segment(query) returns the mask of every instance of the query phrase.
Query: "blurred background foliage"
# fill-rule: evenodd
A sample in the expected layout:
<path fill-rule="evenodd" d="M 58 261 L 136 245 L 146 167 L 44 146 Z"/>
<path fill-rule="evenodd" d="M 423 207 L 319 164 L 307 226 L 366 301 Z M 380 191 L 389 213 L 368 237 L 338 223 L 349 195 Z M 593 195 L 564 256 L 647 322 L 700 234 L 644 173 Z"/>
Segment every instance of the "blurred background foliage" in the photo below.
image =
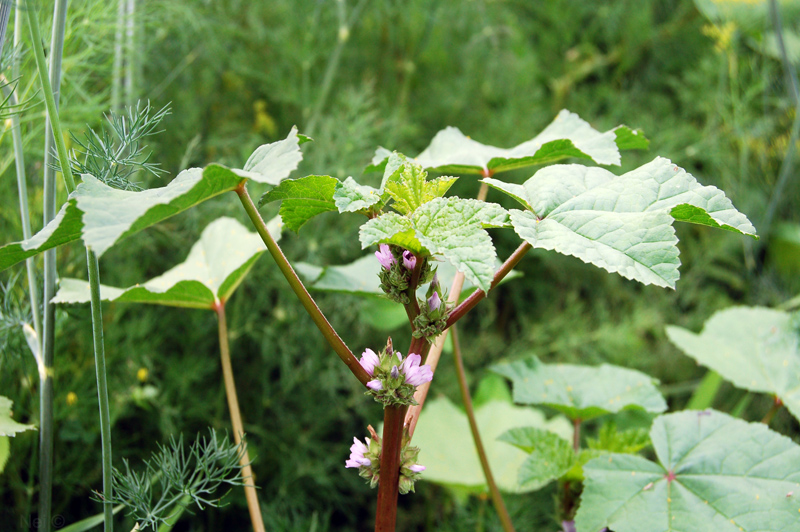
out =
<path fill-rule="evenodd" d="M 707 11 L 724 1 L 622 0 L 528 2 L 520 0 L 319 0 L 252 2 L 237 0 L 154 0 L 136 3 L 135 36 L 126 52 L 134 76 L 126 98 L 173 106 L 162 133 L 153 139 L 154 158 L 174 177 L 182 168 L 216 162 L 240 166 L 256 146 L 282 138 L 293 124 L 316 140 L 303 146 L 305 158 L 297 174 L 359 175 L 378 145 L 416 155 L 443 126 L 454 125 L 480 142 L 507 147 L 531 138 L 565 107 L 603 131 L 622 123 L 642 129 L 651 140 L 651 152 L 623 153 L 623 172 L 662 155 L 684 167 L 705 184 L 719 185 L 760 230 L 786 153 L 795 110 L 781 63 L 760 40 L 771 28 L 768 16 L 753 29 Z M 800 291 L 799 180 L 791 178 L 774 213 L 774 237 L 756 242 L 697 226 L 680 225 L 682 275 L 677 291 L 641 286 L 564 256 L 534 252 L 520 264 L 525 276 L 498 289 L 461 327 L 469 376 L 474 386 L 494 361 L 536 352 L 544 361 L 620 364 L 658 377 L 672 409 L 683 409 L 705 372 L 665 340 L 664 325 L 675 324 L 697 330 L 714 311 L 736 304 L 777 305 Z M 353 435 L 364 436 L 367 423 L 378 424 L 382 414 L 330 352 L 269 258 L 264 257 L 228 305 L 235 374 L 267 527 L 271 531 L 371 530 L 375 495 L 344 463 Z M 110 303 L 104 307 L 115 458 L 141 459 L 172 435 L 230 427 L 217 352 L 216 326 L 212 313 Z M 99 435 L 88 307 L 74 306 L 59 309 L 56 363 L 56 446 L 54 511 L 69 523 L 101 510 L 88 496 L 100 486 Z M 74 0 L 69 8 L 60 109 L 67 129 L 77 134 L 100 123 L 109 107 L 117 2 Z M 222 214 L 245 220 L 237 200 L 225 195 L 140 234 L 105 255 L 101 265 L 103 283 L 124 287 L 154 276 L 182 261 L 205 225 Z M 441 487 L 421 482 L 415 495 L 401 497 L 399 530 L 500 530 L 487 497 L 458 500 Z M 347 263 L 362 255 L 356 236 L 359 219 L 326 214 L 281 242 L 290 260 L 322 265 Z M 15 530 L 36 510 L 37 433 L 28 431 L 12 439 L 11 459 L 0 479 L 0 529 Z M 36 363 L 12 332 L 0 357 L 0 393 L 14 400 L 16 420 L 37 421 Z M 405 330 L 380 331 L 359 320 L 365 303 L 356 297 L 321 294 L 318 302 L 355 352 L 383 345 L 389 332 L 402 348 L 408 343 Z M 43 104 L 22 116 L 34 231 L 41 227 Z M 0 226 L 3 243 L 21 239 L 9 127 L 0 136 Z M 228 506 L 185 517 L 174 530 L 236 530 L 249 528 L 242 491 L 232 490 Z M 552 491 L 508 497 L 517 530 L 555 530 Z M 60 276 L 84 276 L 83 249 L 74 245 L 60 249 Z M 445 357 L 432 390 L 459 402 L 454 371 Z M 713 406 L 730 412 L 745 394 L 725 385 Z M 36 89 L 31 57 L 25 55 L 19 91 L 31 97 Z M 800 427 L 783 411 L 772 427 L 800 441 Z M 754 397 L 742 417 L 759 420 L 770 406 L 769 397 Z M 518 237 L 509 232 L 495 233 L 500 257 L 515 249 Z M 452 189 L 454 194 L 475 196 L 477 183 L 467 176 Z M 170 177 L 139 176 L 149 186 L 164 186 Z M 9 293 L 24 303 L 22 276 Z M 22 271 L 21 265 L 0 275 L 4 284 Z M 8 296 L 7 314 L 26 310 Z M 519 182 L 532 175 L 528 169 L 508 176 Z M 53 7 L 42 1 L 43 21 Z"/>

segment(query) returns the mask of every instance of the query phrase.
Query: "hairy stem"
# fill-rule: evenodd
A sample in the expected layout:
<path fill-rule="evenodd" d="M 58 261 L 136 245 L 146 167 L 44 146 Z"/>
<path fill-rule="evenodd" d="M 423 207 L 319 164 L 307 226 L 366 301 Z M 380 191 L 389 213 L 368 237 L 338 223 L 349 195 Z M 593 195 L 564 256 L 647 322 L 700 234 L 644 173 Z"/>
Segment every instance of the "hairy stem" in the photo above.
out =
<path fill-rule="evenodd" d="M 246 212 L 290 286 L 316 325 L 335 352 L 360 382 L 365 385 L 371 378 L 333 328 L 308 292 L 276 242 L 267 229 L 266 225 L 246 189 L 246 181 L 243 181 L 236 190 Z"/>
<path fill-rule="evenodd" d="M 399 489 L 400 461 L 403 436 L 403 423 L 406 407 L 400 406 L 387 406 L 384 410 L 384 423 L 380 463 L 380 471 L 375 528 L 375 532 L 395 532 L 397 504 Z"/>
<path fill-rule="evenodd" d="M 235 444 L 241 445 L 244 431 L 231 362 L 225 308 L 225 302 L 219 302 L 214 307 L 218 320 L 218 327 L 220 352 L 226 395 L 233 428 Z M 241 459 L 242 471 L 242 479 L 249 479 L 249 483 L 244 486 L 245 494 L 252 524 L 255 532 L 265 532 L 265 529 L 257 494 L 248 451 L 245 446 Z"/>
<path fill-rule="evenodd" d="M 474 442 L 487 483 L 493 503 L 500 519 L 504 532 L 515 532 L 507 509 L 493 476 L 479 432 L 467 381 L 457 329 L 454 325 L 451 330 L 453 345 L 454 360 L 461 394 Z"/>

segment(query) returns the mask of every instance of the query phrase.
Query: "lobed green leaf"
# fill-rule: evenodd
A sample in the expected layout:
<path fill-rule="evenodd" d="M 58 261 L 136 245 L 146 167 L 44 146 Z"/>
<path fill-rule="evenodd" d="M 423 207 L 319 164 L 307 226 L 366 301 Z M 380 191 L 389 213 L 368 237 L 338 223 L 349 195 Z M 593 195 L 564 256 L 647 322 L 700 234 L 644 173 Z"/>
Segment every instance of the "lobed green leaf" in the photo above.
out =
<path fill-rule="evenodd" d="M 369 212 L 370 208 L 377 205 L 381 205 L 383 199 L 381 191 L 369 186 L 358 184 L 352 177 L 348 177 L 344 182 L 337 183 L 333 197 L 334 202 L 336 207 L 340 213 L 351 212 Z"/>
<path fill-rule="evenodd" d="M 715 371 L 738 387 L 757 392 L 768 393 L 779 398 L 795 417 L 800 420 L 800 332 L 790 313 L 759 307 L 736 307 L 717 312 L 705 324 L 702 332 L 697 334 L 677 326 L 668 326 L 666 330 L 668 338 L 679 348 L 699 363 Z"/>
<path fill-rule="evenodd" d="M 596 532 L 606 527 L 617 532 L 766 532 L 788 532 L 800 529 L 800 505 L 795 494 L 800 490 L 800 446 L 760 423 L 747 423 L 716 411 L 686 411 L 659 417 L 654 422 L 650 432 L 658 464 L 637 456 L 616 454 L 592 460 L 584 466 L 585 480 L 581 503 L 575 519 L 578 532 Z"/>
<path fill-rule="evenodd" d="M 296 232 L 310 219 L 317 215 L 325 212 L 338 210 L 334 201 L 334 193 L 339 182 L 336 178 L 329 176 L 312 175 L 300 178 L 284 181 L 261 197 L 259 207 L 269 202 L 281 201 L 280 215 L 287 228 Z"/>
<path fill-rule="evenodd" d="M 237 172 L 243 177 L 262 183 L 277 185 L 294 171 L 302 159 L 302 154 L 299 148 L 300 144 L 312 140 L 304 135 L 298 135 L 297 127 L 293 127 L 285 139 L 258 147 L 247 160 L 242 171 Z"/>
<path fill-rule="evenodd" d="M 490 370 L 512 380 L 514 401 L 523 404 L 541 404 L 549 406 L 563 413 L 572 419 L 588 420 L 602 415 L 633 409 L 657 413 L 665 411 L 667 407 L 666 402 L 656 387 L 658 381 L 638 371 L 605 364 L 597 367 L 566 364 L 545 364 L 534 356 L 526 359 L 492 366 Z"/>
<path fill-rule="evenodd" d="M 533 484 L 540 487 L 563 476 L 573 468 L 577 460 L 577 456 L 569 441 L 549 431 L 534 427 L 513 428 L 503 434 L 497 439 L 511 444 L 529 454 L 519 469 L 518 483 L 522 486 Z"/>
<path fill-rule="evenodd" d="M 755 237 L 755 229 L 745 216 L 738 212 L 720 189 L 710 186 L 702 186 L 691 175 L 663 157 L 619 177 L 604 169 L 577 165 L 557 165 L 540 170 L 522 185 L 506 183 L 491 178 L 483 179 L 486 183 L 512 197 L 525 207 L 524 211 L 511 210 L 511 222 L 519 236 L 536 248 L 552 250 L 579 258 L 586 262 L 642 283 L 674 288 L 679 276 L 679 252 L 672 222 L 676 220 L 716 227 Z"/>

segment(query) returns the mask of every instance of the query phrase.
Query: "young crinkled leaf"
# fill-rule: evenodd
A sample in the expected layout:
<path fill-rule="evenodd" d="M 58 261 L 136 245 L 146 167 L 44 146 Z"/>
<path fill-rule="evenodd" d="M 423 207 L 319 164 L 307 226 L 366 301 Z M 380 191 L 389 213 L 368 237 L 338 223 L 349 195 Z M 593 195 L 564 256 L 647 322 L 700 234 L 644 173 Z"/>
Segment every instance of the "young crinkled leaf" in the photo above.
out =
<path fill-rule="evenodd" d="M 705 324 L 702 332 L 698 334 L 676 326 L 667 326 L 667 336 L 673 343 L 699 363 L 715 371 L 738 387 L 757 392 L 769 393 L 779 398 L 795 417 L 800 420 L 800 332 L 791 314 L 766 308 L 737 307 L 717 312 Z"/>
<path fill-rule="evenodd" d="M 233 190 L 246 178 L 272 183 L 285 178 L 295 169 L 301 157 L 296 129 L 286 139 L 261 147 L 258 157 L 251 157 L 247 170 L 230 169 L 217 164 L 182 171 L 174 180 L 164 187 L 145 190 L 138 192 L 118 190 L 106 185 L 91 175 L 83 174 L 83 179 L 53 220 L 37 234 L 24 241 L 8 244 L 0 248 L 0 271 L 41 252 L 82 238 L 85 244 L 99 257 L 114 244 L 133 234 L 220 194 Z"/>
<path fill-rule="evenodd" d="M 487 184 L 509 195 L 524 205 L 527 210 L 510 212 L 511 223 L 518 234 L 535 248 L 552 250 L 579 258 L 584 261 L 642 283 L 674 288 L 679 275 L 677 239 L 672 224 L 674 220 L 716 227 L 755 237 L 755 229 L 746 217 L 735 209 L 721 190 L 711 186 L 702 186 L 690 174 L 661 157 L 619 177 L 604 169 L 577 165 L 556 165 L 542 169 L 522 185 L 507 183 L 490 178 L 484 179 Z"/>
<path fill-rule="evenodd" d="M 249 231 L 235 219 L 224 217 L 216 220 L 205 228 L 199 240 L 193 246 L 186 260 L 163 274 L 149 281 L 124 289 L 101 285 L 101 298 L 110 301 L 157 304 L 177 307 L 210 309 L 219 301 L 227 301 L 266 248 L 258 235 Z M 84 303 L 90 301 L 90 288 L 87 282 L 76 279 L 62 279 L 59 291 L 54 299 L 53 303 Z M 277 241 L 280 237 L 280 218 L 276 217 L 268 223 L 268 229 Z"/>
<path fill-rule="evenodd" d="M 394 201 L 392 207 L 400 213 L 406 215 L 433 199 L 442 197 L 457 179 L 456 177 L 442 177 L 428 181 L 427 174 L 419 164 L 409 161 L 403 155 L 398 155 L 403 164 L 397 170 L 393 172 L 382 187 L 391 197 Z"/>
<path fill-rule="evenodd" d="M 369 186 L 358 184 L 352 177 L 348 177 L 344 182 L 337 183 L 333 197 L 336 207 L 340 213 L 351 212 L 359 212 L 368 213 L 371 207 L 378 206 L 374 209 L 378 211 L 385 200 L 381 191 Z"/>
<path fill-rule="evenodd" d="M 554 120 L 537 136 L 513 148 L 505 149 L 483 144 L 472 139 L 453 126 L 438 132 L 428 147 L 414 159 L 422 167 L 443 173 L 490 174 L 528 166 L 548 164 L 570 157 L 588 159 L 600 164 L 620 165 L 619 149 L 648 149 L 649 142 L 642 133 L 623 126 L 602 133 L 594 129 L 577 115 L 563 109 Z M 389 151 L 379 147 L 367 171 L 381 170 L 386 163 Z"/>
<path fill-rule="evenodd" d="M 438 254 L 465 274 L 465 278 L 482 290 L 489 292 L 495 269 L 496 252 L 485 227 L 503 227 L 507 225 L 507 212 L 497 204 L 451 197 L 447 198 L 436 198 L 424 204 L 408 216 L 401 216 L 395 213 L 387 213 L 362 225 L 359 236 L 363 248 L 380 243 L 394 244 L 424 255 Z"/>
<path fill-rule="evenodd" d="M 605 364 L 597 367 L 566 364 L 544 364 L 536 356 L 526 359 L 492 366 L 490 370 L 512 380 L 514 401 L 523 404 L 543 404 L 560 411 L 572 419 L 588 420 L 605 414 L 634 409 L 657 413 L 665 411 L 667 407 L 665 400 L 656 387 L 658 381 L 638 371 Z"/>
<path fill-rule="evenodd" d="M 513 445 L 529 454 L 520 467 L 518 481 L 522 487 L 531 484 L 541 487 L 563 476 L 571 470 L 576 464 L 578 457 L 569 441 L 552 432 L 534 427 L 520 427 L 509 430 L 503 434 L 497 439 Z"/>
<path fill-rule="evenodd" d="M 584 466 L 585 479 L 581 503 L 575 519 L 578 532 L 597 532 L 605 527 L 616 532 L 793 532 L 800 530 L 800 503 L 796 494 L 800 492 L 800 446 L 761 423 L 748 423 L 716 411 L 687 411 L 661 416 L 655 420 L 650 432 L 658 463 L 636 456 L 615 454 L 594 459 Z"/>
<path fill-rule="evenodd" d="M 297 179 L 284 181 L 274 188 L 263 195 L 259 202 L 259 206 L 275 201 L 281 201 L 280 214 L 286 227 L 296 232 L 312 217 L 325 212 L 337 210 L 333 197 L 339 180 L 330 176 L 311 175 Z"/>

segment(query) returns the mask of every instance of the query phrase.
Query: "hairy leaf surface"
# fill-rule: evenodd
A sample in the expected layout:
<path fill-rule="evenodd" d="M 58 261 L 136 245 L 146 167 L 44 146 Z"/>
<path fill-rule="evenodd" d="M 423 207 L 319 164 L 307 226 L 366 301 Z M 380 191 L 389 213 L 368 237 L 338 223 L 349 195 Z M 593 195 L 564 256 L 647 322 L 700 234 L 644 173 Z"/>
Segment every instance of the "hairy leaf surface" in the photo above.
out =
<path fill-rule="evenodd" d="M 544 364 L 536 356 L 526 359 L 492 366 L 490 370 L 512 380 L 514 401 L 523 404 L 543 404 L 559 410 L 572 419 L 588 420 L 605 414 L 634 409 L 657 413 L 665 411 L 667 407 L 666 402 L 656 387 L 658 381 L 638 371 L 605 364 L 596 367 L 567 364 Z"/>
<path fill-rule="evenodd" d="M 800 504 L 795 493 L 800 493 L 800 446 L 760 423 L 748 423 L 714 411 L 687 411 L 661 416 L 655 420 L 650 432 L 658 463 L 636 456 L 616 454 L 592 460 L 584 466 L 585 480 L 581 504 L 575 519 L 578 532 L 596 532 L 606 527 L 615 532 L 791 532 L 800 529 Z"/>
<path fill-rule="evenodd" d="M 667 336 L 673 343 L 699 363 L 715 371 L 738 387 L 757 392 L 768 393 L 778 397 L 796 418 L 800 420 L 800 331 L 791 314 L 773 309 L 754 307 L 736 307 L 717 312 L 705 324 L 702 332 L 698 334 L 676 326 L 667 326 Z"/>
<path fill-rule="evenodd" d="M 557 165 L 542 169 L 522 185 L 506 183 L 490 178 L 483 180 L 494 188 L 504 192 L 522 204 L 526 211 L 512 210 L 510 214 L 512 224 L 518 234 L 535 248 L 547 249 L 574 256 L 586 262 L 642 283 L 674 288 L 679 276 L 677 238 L 672 224 L 674 220 L 716 227 L 755 237 L 755 229 L 745 216 L 738 212 L 720 189 L 710 186 L 702 186 L 690 174 L 661 157 L 619 177 L 602 168 L 577 165 Z"/>

